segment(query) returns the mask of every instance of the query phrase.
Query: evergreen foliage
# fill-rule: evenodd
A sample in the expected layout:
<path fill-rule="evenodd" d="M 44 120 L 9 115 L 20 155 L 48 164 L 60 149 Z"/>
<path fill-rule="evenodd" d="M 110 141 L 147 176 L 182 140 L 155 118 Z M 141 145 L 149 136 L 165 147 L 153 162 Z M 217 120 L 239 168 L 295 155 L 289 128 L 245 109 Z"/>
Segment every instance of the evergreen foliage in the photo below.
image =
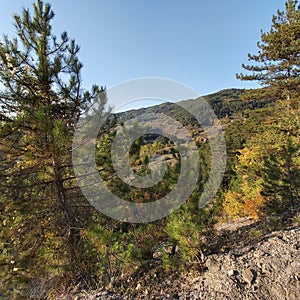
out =
<path fill-rule="evenodd" d="M 90 92 L 83 89 L 81 74 L 82 65 L 78 58 L 79 47 L 64 31 L 59 38 L 53 35 L 51 25 L 54 15 L 50 5 L 38 0 L 33 6 L 33 15 L 28 9 L 23 9 L 22 14 L 14 16 L 16 36 L 12 41 L 5 35 L 0 46 L 0 79 L 1 83 L 0 100 L 1 107 L 0 116 L 1 122 L 0 127 L 1 175 L 1 212 L 3 228 L 8 234 L 3 235 L 2 253 L 6 253 L 1 263 L 7 267 L 5 277 L 32 276 L 32 268 L 42 278 L 50 270 L 57 269 L 56 274 L 67 274 L 71 278 L 79 279 L 85 271 L 80 268 L 79 228 L 85 221 L 85 216 L 80 215 L 78 207 L 83 205 L 84 201 L 76 201 L 80 196 L 74 189 L 75 185 L 71 163 L 71 143 L 75 123 L 80 115 L 92 101 L 100 101 L 100 95 L 105 90 L 95 85 Z M 101 106 L 105 105 L 105 98 L 101 97 Z M 9 261 L 15 261 L 13 269 Z M 10 235 L 10 241 L 6 239 Z"/>
<path fill-rule="evenodd" d="M 242 64 L 244 69 L 251 72 L 251 74 L 237 74 L 237 78 L 243 80 L 254 80 L 260 82 L 264 87 L 268 87 L 268 89 L 257 90 L 252 96 L 261 98 L 278 99 L 284 98 L 290 99 L 299 94 L 299 90 L 300 82 L 299 78 L 300 72 L 300 61 L 299 57 L 300 53 L 300 7 L 297 0 L 288 0 L 285 4 L 285 11 L 278 10 L 276 15 L 272 17 L 272 25 L 270 31 L 261 33 L 261 41 L 257 45 L 259 50 L 257 55 L 248 54 L 248 59 L 257 64 L 251 65 Z"/>
<path fill-rule="evenodd" d="M 280 213 L 289 213 L 300 206 L 300 152 L 299 29 L 299 7 L 296 0 L 287 0 L 285 12 L 278 11 L 273 20 L 270 32 L 262 33 L 259 54 L 248 57 L 259 65 L 243 67 L 252 75 L 237 75 L 241 80 L 258 80 L 265 88 L 250 91 L 235 89 L 224 90 L 214 94 L 205 96 L 224 126 L 228 152 L 226 173 L 221 187 L 217 195 L 207 207 L 199 209 L 198 202 L 211 168 L 210 144 L 201 127 L 189 113 L 174 104 L 166 103 L 153 107 L 121 113 L 115 118 L 99 133 L 95 146 L 95 158 L 99 174 L 111 191 L 123 199 L 138 203 L 155 201 L 170 192 L 176 184 L 180 173 L 180 155 L 174 143 L 159 134 L 143 135 L 132 144 L 129 155 L 131 168 L 141 176 L 150 173 L 152 157 L 163 156 L 167 166 L 166 173 L 160 182 L 149 188 L 135 188 L 123 182 L 114 171 L 111 156 L 111 148 L 118 124 L 141 113 L 163 113 L 185 125 L 194 139 L 198 149 L 201 168 L 196 188 L 185 204 L 166 218 L 147 224 L 132 224 L 111 219 L 92 208 L 87 202 L 76 185 L 71 162 L 71 146 L 75 123 L 90 103 L 98 102 L 103 114 L 107 114 L 105 88 L 95 86 L 89 91 L 83 90 L 81 74 L 82 65 L 78 57 L 79 47 L 64 31 L 58 39 L 52 33 L 52 22 L 54 15 L 50 5 L 38 0 L 33 5 L 33 13 L 26 9 L 15 17 L 16 39 L 10 40 L 6 35 L 0 45 L 0 265 L 0 293 L 10 299 L 48 298 L 55 299 L 60 285 L 66 286 L 79 284 L 81 288 L 103 287 L 126 288 L 142 273 L 150 271 L 153 266 L 158 266 L 164 271 L 179 271 L 193 268 L 202 269 L 204 255 L 218 250 L 214 226 L 219 219 L 233 219 L 246 216 L 256 220 Z M 137 124 L 127 128 L 122 124 L 125 133 L 135 132 Z M 195 104 L 202 99 L 194 99 Z"/>

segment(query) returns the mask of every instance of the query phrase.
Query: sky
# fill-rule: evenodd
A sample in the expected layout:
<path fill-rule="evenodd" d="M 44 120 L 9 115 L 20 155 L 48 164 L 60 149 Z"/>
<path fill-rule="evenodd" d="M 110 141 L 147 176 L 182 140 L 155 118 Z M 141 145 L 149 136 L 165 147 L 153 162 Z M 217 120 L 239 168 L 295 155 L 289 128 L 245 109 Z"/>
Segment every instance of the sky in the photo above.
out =
<path fill-rule="evenodd" d="M 257 53 L 257 43 L 260 39 L 261 30 L 270 31 L 272 15 L 276 14 L 277 9 L 284 10 L 284 0 L 229 0 L 225 1 L 185 0 L 88 0 L 84 1 L 64 0 L 49 1 L 56 15 L 53 21 L 53 31 L 57 34 L 66 31 L 82 47 L 79 56 L 84 65 L 82 73 L 84 86 L 88 88 L 95 84 L 109 88 L 122 82 L 137 78 L 148 77 L 157 77 L 166 78 L 177 81 L 193 89 L 200 95 L 206 95 L 227 88 L 255 88 L 259 85 L 254 82 L 243 82 L 236 79 L 235 74 L 243 71 L 241 64 L 247 62 L 247 53 Z M 0 0 L 0 35 L 7 34 L 13 37 L 14 31 L 12 14 L 21 12 L 22 7 L 31 8 L 32 1 Z"/>

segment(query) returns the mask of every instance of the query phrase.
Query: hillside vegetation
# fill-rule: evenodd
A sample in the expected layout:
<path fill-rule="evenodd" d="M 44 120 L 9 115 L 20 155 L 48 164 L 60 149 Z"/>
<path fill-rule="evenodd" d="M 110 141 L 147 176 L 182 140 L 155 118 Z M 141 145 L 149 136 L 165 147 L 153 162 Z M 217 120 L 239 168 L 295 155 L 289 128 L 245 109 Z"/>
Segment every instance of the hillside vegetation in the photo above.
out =
<path fill-rule="evenodd" d="M 167 167 L 163 179 L 150 188 L 139 188 L 128 185 L 116 175 L 111 157 L 111 146 L 117 131 L 134 132 L 138 124 L 126 125 L 126 121 L 143 114 L 160 113 L 176 120 L 186 127 L 195 141 L 201 166 L 196 187 L 186 203 L 165 218 L 149 223 L 128 223 L 112 219 L 98 211 L 87 201 L 78 187 L 72 164 L 72 141 L 76 122 L 91 103 L 97 103 L 102 118 L 108 114 L 105 88 L 94 85 L 90 91 L 83 90 L 81 76 L 82 65 L 78 58 L 79 46 L 64 32 L 58 37 L 53 37 L 51 24 L 54 14 L 49 4 L 37 0 L 33 5 L 33 13 L 25 9 L 22 15 L 15 15 L 16 39 L 5 37 L 0 44 L 0 253 L 0 299 L 58 299 L 60 294 L 65 298 L 78 290 L 113 289 L 119 293 L 134 293 L 141 278 L 158 284 L 164 276 L 177 276 L 186 272 L 207 272 L 206 257 L 231 250 L 237 244 L 259 242 L 267 233 L 299 223 L 300 192 L 300 15 L 297 1 L 287 0 L 285 10 L 274 15 L 270 32 L 262 33 L 258 55 L 248 55 L 255 65 L 243 65 L 247 73 L 236 75 L 240 80 L 257 80 L 263 88 L 254 90 L 228 89 L 204 97 L 214 110 L 223 127 L 227 146 L 226 172 L 217 194 L 207 206 L 199 208 L 198 202 L 207 181 L 211 167 L 210 142 L 201 126 L 190 113 L 171 103 L 126 112 L 110 117 L 95 141 L 95 155 L 98 172 L 108 188 L 116 195 L 125 200 L 137 203 L 152 202 L 166 195 L 176 186 L 180 173 L 181 158 L 175 143 L 160 134 L 145 135 L 135 140 L 130 149 L 130 164 L 135 173 L 142 176 L 150 173 L 151 158 L 155 157 L 154 163 L 166 161 Z M 240 235 L 231 232 L 242 226 L 244 221 L 256 226 Z M 186 99 L 196 105 L 202 99 Z M 192 165 L 189 175 L 194 175 Z M 80 163 L 85 164 L 85 156 Z"/>

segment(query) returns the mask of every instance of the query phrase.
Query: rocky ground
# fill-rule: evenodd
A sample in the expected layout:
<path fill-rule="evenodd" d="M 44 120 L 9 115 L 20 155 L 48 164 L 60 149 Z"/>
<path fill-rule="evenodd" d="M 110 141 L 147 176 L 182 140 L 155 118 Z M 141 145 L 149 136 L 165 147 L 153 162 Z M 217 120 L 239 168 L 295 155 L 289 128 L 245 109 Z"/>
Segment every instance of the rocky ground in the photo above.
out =
<path fill-rule="evenodd" d="M 100 299 L 107 300 L 112 299 L 116 300 L 143 299 L 179 299 L 183 300 L 190 299 L 205 299 L 212 300 L 231 299 L 288 300 L 300 299 L 300 227 L 296 226 L 285 230 L 276 231 L 264 236 L 257 243 L 244 244 L 236 247 L 223 253 L 209 255 L 203 259 L 203 268 L 201 272 L 194 272 L 178 275 L 175 274 L 166 276 L 159 273 L 153 273 L 147 277 L 143 277 L 136 283 L 135 287 L 123 294 L 118 294 L 112 291 L 99 291 L 92 294 L 82 292 L 80 296 L 73 298 L 79 300 L 86 299 L 93 300 Z"/>

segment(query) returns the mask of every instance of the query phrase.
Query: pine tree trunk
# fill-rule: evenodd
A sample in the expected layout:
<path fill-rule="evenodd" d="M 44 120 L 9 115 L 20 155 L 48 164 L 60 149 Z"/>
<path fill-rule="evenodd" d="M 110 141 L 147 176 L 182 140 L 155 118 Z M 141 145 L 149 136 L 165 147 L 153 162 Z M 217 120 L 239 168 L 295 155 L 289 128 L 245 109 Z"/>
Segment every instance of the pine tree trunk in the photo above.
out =
<path fill-rule="evenodd" d="M 53 157 L 54 181 L 55 186 L 56 190 L 56 196 L 58 204 L 59 209 L 62 214 L 64 219 L 64 223 L 66 227 L 67 237 L 66 241 L 68 250 L 70 255 L 70 259 L 71 269 L 74 274 L 78 273 L 78 246 L 79 238 L 77 233 L 74 227 L 74 217 L 70 211 L 68 207 L 67 200 L 63 183 L 63 177 L 59 161 L 55 155 Z"/>

